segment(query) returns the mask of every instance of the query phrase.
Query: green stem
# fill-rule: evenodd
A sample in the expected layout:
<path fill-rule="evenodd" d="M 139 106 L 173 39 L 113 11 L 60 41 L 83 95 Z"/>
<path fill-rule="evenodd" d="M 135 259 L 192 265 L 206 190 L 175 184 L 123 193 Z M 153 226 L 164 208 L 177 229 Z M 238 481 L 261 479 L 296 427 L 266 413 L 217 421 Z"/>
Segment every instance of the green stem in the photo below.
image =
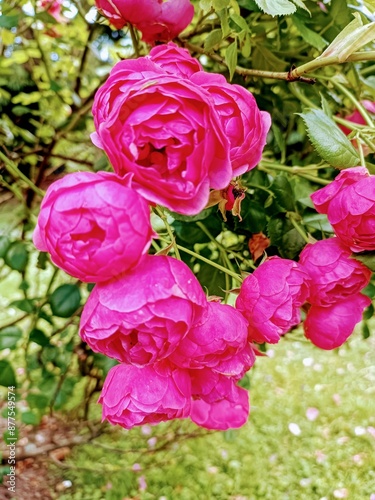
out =
<path fill-rule="evenodd" d="M 295 218 L 293 213 L 288 213 L 288 219 L 290 220 L 294 227 L 304 240 L 306 243 L 310 243 L 309 237 L 308 236 L 303 229 L 298 223 Z"/>
<path fill-rule="evenodd" d="M 158 206 L 154 208 L 154 209 L 157 214 L 162 220 L 165 226 L 169 236 L 174 249 L 175 254 L 177 259 L 181 260 L 181 258 L 178 250 L 178 246 L 176 243 L 174 235 L 172 230 L 163 211 L 163 209 Z"/>
<path fill-rule="evenodd" d="M 136 57 L 138 58 L 140 54 L 139 55 L 139 50 L 138 39 L 136 33 L 132 24 L 128 23 L 129 30 L 131 37 L 132 43 Z"/>
<path fill-rule="evenodd" d="M 332 182 L 318 177 L 307 174 L 305 174 L 299 170 L 295 170 L 294 167 L 290 167 L 268 162 L 265 166 L 262 161 L 257 168 L 262 171 L 268 172 L 268 169 L 276 170 L 286 172 L 292 175 L 297 175 L 302 177 L 315 183 L 323 185 L 327 185 Z"/>
<path fill-rule="evenodd" d="M 240 283 L 242 283 L 242 279 L 241 278 L 237 273 L 233 272 L 218 264 L 204 257 L 199 254 L 180 245 L 177 245 L 178 249 L 188 254 L 193 256 L 202 261 L 210 265 L 227 274 L 235 279 Z"/>
<path fill-rule="evenodd" d="M 358 153 L 359 153 L 360 161 L 361 166 L 366 167 L 366 164 L 364 154 L 363 147 L 359 138 L 357 134 L 356 136 L 356 138 Z"/>
<path fill-rule="evenodd" d="M 367 111 L 364 107 L 350 91 L 344 86 L 333 78 L 330 81 L 345 95 L 348 97 L 358 110 L 359 112 L 362 116 L 369 127 L 374 128 L 375 128 L 374 122 L 373 121 Z"/>
<path fill-rule="evenodd" d="M 5 167 L 11 175 L 12 175 L 17 178 L 21 178 L 34 192 L 42 197 L 45 195 L 45 192 L 34 185 L 34 183 L 24 174 L 20 171 L 15 163 L 9 159 L 0 151 L 0 158 L 4 163 Z"/>

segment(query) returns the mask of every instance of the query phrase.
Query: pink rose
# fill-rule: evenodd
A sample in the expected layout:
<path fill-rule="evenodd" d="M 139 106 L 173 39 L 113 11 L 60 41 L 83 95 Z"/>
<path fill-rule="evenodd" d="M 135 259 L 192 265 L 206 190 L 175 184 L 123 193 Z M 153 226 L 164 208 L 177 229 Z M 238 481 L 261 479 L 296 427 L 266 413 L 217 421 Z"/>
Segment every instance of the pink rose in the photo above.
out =
<path fill-rule="evenodd" d="M 352 333 L 356 324 L 361 320 L 364 309 L 371 304 L 370 298 L 361 294 L 356 294 L 337 303 L 324 307 L 314 305 L 310 308 L 304 323 L 305 336 L 315 345 L 322 349 L 329 350 L 334 349 L 342 345 Z"/>
<path fill-rule="evenodd" d="M 357 167 L 344 170 L 338 175 L 332 183 L 312 194 L 311 198 L 316 208 L 319 213 L 326 213 L 328 219 L 341 243 L 355 252 L 359 252 L 367 250 L 375 250 L 375 176 L 370 175 L 365 167 Z"/>
<path fill-rule="evenodd" d="M 210 188 L 223 189 L 230 183 L 232 172 L 229 156 L 229 144 L 209 93 L 194 83 L 177 75 L 168 74 L 159 66 L 145 57 L 136 60 L 125 60 L 116 64 L 107 81 L 96 93 L 93 109 L 94 120 L 96 131 L 92 136 L 94 143 L 105 150 L 116 172 L 122 175 L 128 172 L 133 172 L 132 187 L 150 201 L 161 204 L 175 211 L 188 215 L 198 214 L 208 202 Z"/>
<path fill-rule="evenodd" d="M 85 282 L 99 282 L 106 281 L 137 265 L 142 256 L 147 252 L 154 234 L 150 222 L 150 210 L 148 204 L 130 186 L 130 177 L 120 178 L 114 174 L 105 172 L 93 173 L 88 171 L 69 174 L 53 183 L 48 189 L 42 203 L 33 238 L 37 250 L 49 252 L 54 263 L 69 274 Z"/>
<path fill-rule="evenodd" d="M 100 12 L 114 25 L 116 29 L 121 29 L 128 23 L 133 25 L 142 32 L 142 39 L 146 42 L 152 44 L 156 41 L 168 42 L 180 34 L 190 23 L 194 14 L 194 8 L 189 0 L 96 0 L 96 4 Z"/>
<path fill-rule="evenodd" d="M 37 5 L 40 9 L 45 11 L 51 16 L 59 23 L 64 24 L 68 22 L 68 19 L 61 13 L 63 2 L 63 0 L 38 0 Z"/>
<path fill-rule="evenodd" d="M 245 372 L 255 363 L 255 355 L 247 340 L 247 322 L 241 313 L 230 306 L 216 302 L 208 302 L 208 313 L 203 323 L 191 329 L 171 355 L 170 360 L 178 366 L 186 368 L 197 368 L 208 367 L 217 372 L 241 378 Z"/>
<path fill-rule="evenodd" d="M 208 369 L 190 370 L 192 386 L 192 394 L 193 398 L 190 418 L 197 424 L 205 428 L 223 430 L 240 427 L 246 423 L 249 415 L 249 399 L 248 392 L 244 389 L 237 386 L 234 380 L 225 376 L 214 372 Z"/>
<path fill-rule="evenodd" d="M 103 418 L 114 424 L 118 424 L 127 429 L 144 424 L 154 424 L 176 418 L 185 418 L 189 416 L 191 405 L 191 385 L 188 372 L 162 362 L 151 366 L 139 367 L 122 364 L 113 367 L 107 375 L 99 401 L 103 407 L 102 412 Z"/>
<path fill-rule="evenodd" d="M 236 308 L 241 311 L 249 323 L 249 339 L 259 343 L 276 343 L 280 340 L 280 336 L 286 333 L 294 326 L 300 322 L 300 308 L 306 300 L 309 293 L 309 278 L 302 266 L 291 260 L 275 257 L 271 257 L 262 264 L 250 275 L 246 277 L 242 284 L 236 303 Z"/>
<path fill-rule="evenodd" d="M 179 76 L 183 78 L 188 78 L 195 73 L 204 70 L 199 62 L 199 61 L 191 56 L 188 50 L 177 46 L 175 43 L 171 42 L 170 43 L 156 46 L 152 49 L 147 57 L 151 59 L 156 64 L 162 68 L 165 72 Z"/>
<path fill-rule="evenodd" d="M 351 258 L 351 252 L 340 244 L 339 238 L 330 238 L 330 239 L 318 241 L 313 244 L 308 244 L 303 250 L 300 255 L 300 262 L 308 273 L 310 277 L 310 294 L 307 300 L 312 304 L 324 306 L 334 303 L 358 293 L 362 289 L 368 285 L 371 277 L 371 271 L 361 263 Z"/>
<path fill-rule="evenodd" d="M 100 352 L 119 361 L 139 365 L 154 363 L 169 356 L 189 331 L 201 321 L 203 321 L 207 306 L 206 297 L 198 281 L 188 266 L 181 261 L 165 256 L 153 256 L 149 255 L 144 257 L 140 265 L 115 280 L 95 286 L 84 308 L 81 319 L 80 334 L 83 340 L 96 352 Z"/>
<path fill-rule="evenodd" d="M 221 119 L 223 128 L 230 142 L 230 157 L 232 162 L 233 176 L 241 175 L 252 169 L 260 162 L 268 133 L 271 125 L 271 118 L 268 112 L 260 111 L 254 97 L 248 90 L 241 86 L 228 83 L 223 75 L 212 73 L 207 73 L 202 71 L 194 74 L 190 77 L 191 81 L 205 89 L 210 93 L 213 99 L 218 113 Z"/>

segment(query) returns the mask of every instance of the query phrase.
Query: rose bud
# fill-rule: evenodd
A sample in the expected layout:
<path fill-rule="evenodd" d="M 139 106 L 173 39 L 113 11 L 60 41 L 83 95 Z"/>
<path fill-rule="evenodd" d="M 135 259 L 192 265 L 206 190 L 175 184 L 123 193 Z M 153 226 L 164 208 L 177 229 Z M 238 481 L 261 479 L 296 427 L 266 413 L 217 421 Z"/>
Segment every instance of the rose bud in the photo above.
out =
<path fill-rule="evenodd" d="M 351 253 L 347 248 L 342 246 L 338 238 L 330 238 L 330 239 L 318 241 L 313 244 L 308 244 L 303 250 L 300 255 L 300 262 L 304 267 L 310 277 L 310 294 L 307 300 L 312 304 L 324 306 L 335 303 L 343 299 L 348 298 L 355 294 L 368 285 L 371 277 L 371 271 L 362 263 L 351 258 Z"/>
<path fill-rule="evenodd" d="M 364 309 L 371 304 L 371 299 L 361 294 L 357 294 L 326 307 L 313 305 L 309 310 L 304 325 L 305 335 L 313 344 L 322 349 L 329 350 L 339 347 L 344 343 L 353 332 L 355 325 L 361 321 Z"/>
<path fill-rule="evenodd" d="M 291 260 L 275 257 L 271 257 L 262 264 L 250 275 L 246 277 L 242 284 L 236 302 L 236 306 L 249 322 L 249 339 L 259 343 L 277 343 L 282 335 L 286 333 L 294 326 L 300 322 L 300 308 L 306 300 L 309 293 L 309 277 L 302 266 Z"/>
<path fill-rule="evenodd" d="M 365 167 L 357 167 L 344 170 L 338 175 L 332 183 L 312 194 L 311 198 L 318 212 L 327 214 L 327 217 L 333 228 L 336 235 L 344 246 L 349 247 L 351 251 L 356 252 L 375 250 L 375 176 L 370 175 Z"/>
<path fill-rule="evenodd" d="M 112 368 L 107 375 L 99 401 L 103 407 L 102 414 L 104 419 L 113 424 L 118 424 L 127 429 L 144 424 L 154 424 L 176 418 L 185 418 L 189 416 L 191 405 L 191 384 L 188 372 L 163 362 L 151 366 L 139 367 L 123 364 L 118 365 Z"/>
<path fill-rule="evenodd" d="M 80 335 L 93 351 L 102 353 L 119 361 L 139 365 L 154 363 L 167 357 L 172 353 L 191 328 L 203 321 L 207 306 L 206 298 L 201 286 L 189 267 L 181 261 L 167 256 L 153 256 L 149 255 L 144 258 L 139 266 L 116 279 L 106 283 L 95 286 L 84 308 L 81 319 Z"/>
<path fill-rule="evenodd" d="M 149 204 L 130 187 L 130 176 L 121 178 L 112 173 L 102 172 L 97 173 L 87 172 L 69 174 L 50 185 L 42 202 L 37 224 L 33 237 L 34 244 L 38 250 L 51 253 L 52 262 L 71 275 L 85 282 L 101 282 L 106 281 L 137 265 L 142 256 L 148 251 L 154 233 L 151 227 Z"/>

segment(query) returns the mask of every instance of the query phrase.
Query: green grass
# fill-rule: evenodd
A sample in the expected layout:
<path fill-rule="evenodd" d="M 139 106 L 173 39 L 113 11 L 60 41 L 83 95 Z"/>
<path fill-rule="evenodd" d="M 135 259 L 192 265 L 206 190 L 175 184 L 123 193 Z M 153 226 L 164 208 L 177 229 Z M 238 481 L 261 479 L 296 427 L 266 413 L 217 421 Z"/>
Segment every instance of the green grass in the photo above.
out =
<path fill-rule="evenodd" d="M 349 344 L 334 352 L 320 351 L 308 343 L 286 340 L 274 348 L 272 358 L 259 358 L 251 379 L 251 415 L 248 424 L 240 430 L 213 434 L 186 440 L 172 440 L 175 432 L 195 432 L 198 428 L 186 421 L 146 428 L 152 435 L 143 435 L 141 429 L 126 431 L 115 428 L 92 443 L 75 449 L 66 462 L 70 469 L 62 470 L 52 466 L 51 475 L 72 481 L 72 488 L 60 496 L 60 500 L 118 500 L 130 498 L 168 500 L 226 499 L 235 500 L 333 500 L 338 497 L 353 500 L 370 500 L 370 495 L 375 492 L 375 344 L 374 339 L 363 341 L 358 334 Z M 156 437 L 156 448 L 169 438 L 173 441 L 168 449 L 152 453 L 147 443 L 150 437 Z M 306 415 L 307 408 L 315 408 L 320 411 L 316 420 L 310 421 Z M 291 423 L 299 425 L 300 435 L 295 435 L 288 429 Z M 148 485 L 146 491 L 140 491 L 139 484 L 142 475 Z M 124 449 L 122 453 L 109 450 L 102 446 Z M 136 462 L 143 469 L 139 472 L 131 470 Z"/>

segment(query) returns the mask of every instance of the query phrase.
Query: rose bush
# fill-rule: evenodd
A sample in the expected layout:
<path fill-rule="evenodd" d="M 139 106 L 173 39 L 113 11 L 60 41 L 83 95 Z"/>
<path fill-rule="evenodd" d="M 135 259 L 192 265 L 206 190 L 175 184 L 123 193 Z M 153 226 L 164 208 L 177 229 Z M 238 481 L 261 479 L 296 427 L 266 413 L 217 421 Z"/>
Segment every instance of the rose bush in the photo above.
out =
<path fill-rule="evenodd" d="M 134 25 L 142 34 L 142 39 L 146 42 L 152 44 L 157 41 L 167 42 L 173 39 L 189 25 L 194 15 L 194 8 L 189 0 L 96 0 L 96 4 L 100 12 L 106 17 L 116 29 L 121 29 L 128 23 Z"/>
<path fill-rule="evenodd" d="M 312 194 L 311 198 L 318 212 L 326 214 L 328 219 L 341 243 L 349 248 L 354 252 L 359 252 L 367 250 L 375 250 L 375 176 L 370 175 L 365 167 L 357 167 L 343 170 L 335 179 L 332 183 Z"/>
<path fill-rule="evenodd" d="M 246 277 L 242 284 L 236 302 L 236 307 L 245 317 L 249 323 L 249 339 L 259 343 L 277 343 L 282 335 L 286 333 L 294 326 L 300 322 L 300 308 L 306 300 L 309 294 L 309 276 L 302 266 L 293 261 L 276 257 L 271 257 L 262 264 L 250 275 Z"/>
<path fill-rule="evenodd" d="M 106 283 L 95 286 L 84 308 L 81 319 L 80 334 L 83 340 L 96 352 L 100 352 L 119 361 L 139 365 L 147 365 L 168 357 L 190 330 L 204 320 L 207 307 L 206 297 L 198 281 L 188 266 L 181 261 L 165 256 L 145 256 L 139 266 L 116 279 Z"/>
<path fill-rule="evenodd" d="M 371 300 L 366 296 L 357 293 L 357 294 L 325 307 L 312 305 L 308 312 L 304 325 L 305 335 L 313 344 L 322 349 L 330 350 L 341 346 L 353 332 L 355 325 L 361 320 L 364 309 L 371 304 Z"/>
<path fill-rule="evenodd" d="M 208 367 L 217 372 L 240 377 L 255 363 L 255 356 L 247 340 L 247 322 L 241 313 L 230 306 L 216 302 L 209 302 L 207 315 L 203 323 L 191 329 L 171 355 L 170 360 L 178 366 L 186 368 L 197 368 Z"/>
<path fill-rule="evenodd" d="M 310 278 L 310 293 L 307 299 L 311 304 L 324 306 L 335 303 L 356 294 L 369 283 L 371 276 L 371 271 L 361 263 L 351 258 L 351 252 L 346 248 L 341 245 L 338 238 L 330 238 L 330 239 L 318 241 L 313 244 L 308 244 L 303 250 L 300 255 L 300 262 L 308 273 Z"/>
<path fill-rule="evenodd" d="M 185 418 L 189 416 L 191 407 L 191 382 L 188 372 L 162 362 L 151 366 L 139 367 L 122 364 L 113 367 L 107 375 L 99 401 L 102 405 L 102 417 L 113 424 L 118 424 L 127 429 L 140 425 L 149 423 L 153 424 L 176 418 Z"/>
<path fill-rule="evenodd" d="M 131 177 L 121 178 L 111 173 L 78 172 L 67 175 L 50 186 L 43 200 L 33 238 L 36 249 L 50 253 L 52 261 L 63 270 L 82 281 L 89 282 L 99 282 L 106 281 L 126 270 L 133 268 L 147 251 L 154 235 L 150 221 L 150 208 L 143 198 L 131 188 Z"/>
<path fill-rule="evenodd" d="M 224 189 L 229 183 L 233 174 L 229 157 L 230 145 L 222 129 L 222 125 L 209 92 L 189 80 L 167 73 L 159 66 L 147 58 L 139 58 L 135 60 L 125 60 L 116 64 L 106 82 L 96 93 L 93 109 L 94 121 L 96 131 L 92 136 L 94 144 L 105 150 L 116 172 L 121 175 L 131 171 L 134 175 L 132 186 L 148 200 L 161 204 L 175 211 L 188 215 L 196 214 L 203 209 L 208 200 L 210 187 L 216 189 Z"/>

